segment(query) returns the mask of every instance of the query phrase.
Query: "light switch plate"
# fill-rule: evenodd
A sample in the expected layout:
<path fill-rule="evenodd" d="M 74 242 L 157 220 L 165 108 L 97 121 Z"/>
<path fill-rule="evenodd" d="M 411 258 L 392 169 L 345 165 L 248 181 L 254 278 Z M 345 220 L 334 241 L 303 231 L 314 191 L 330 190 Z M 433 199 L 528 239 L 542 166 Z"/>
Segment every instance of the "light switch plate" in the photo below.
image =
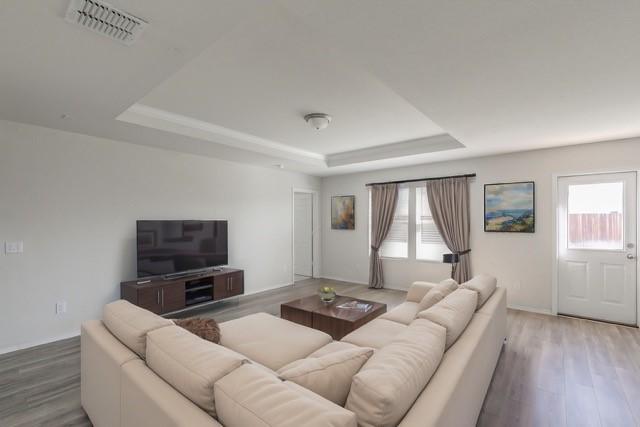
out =
<path fill-rule="evenodd" d="M 23 242 L 21 241 L 16 241 L 12 242 L 5 242 L 5 253 L 8 254 L 16 254 L 23 253 Z"/>

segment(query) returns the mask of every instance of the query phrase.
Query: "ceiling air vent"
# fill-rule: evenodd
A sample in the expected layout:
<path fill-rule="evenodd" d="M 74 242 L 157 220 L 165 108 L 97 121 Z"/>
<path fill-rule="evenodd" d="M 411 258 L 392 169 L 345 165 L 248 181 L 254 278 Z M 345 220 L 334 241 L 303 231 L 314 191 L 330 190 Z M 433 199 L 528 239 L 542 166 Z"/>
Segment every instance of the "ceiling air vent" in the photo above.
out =
<path fill-rule="evenodd" d="M 140 35 L 147 25 L 145 21 L 132 15 L 115 8 L 107 3 L 96 0 L 71 0 L 66 15 L 66 20 L 70 22 L 106 36 L 127 45 L 131 45 Z"/>

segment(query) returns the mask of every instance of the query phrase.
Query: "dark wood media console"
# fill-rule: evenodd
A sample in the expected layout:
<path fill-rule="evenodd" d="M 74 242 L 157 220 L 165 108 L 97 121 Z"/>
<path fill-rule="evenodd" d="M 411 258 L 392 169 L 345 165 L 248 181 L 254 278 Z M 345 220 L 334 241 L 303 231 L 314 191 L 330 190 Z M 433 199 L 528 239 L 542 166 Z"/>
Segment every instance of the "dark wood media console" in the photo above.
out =
<path fill-rule="evenodd" d="M 121 282 L 121 298 L 157 314 L 165 314 L 236 296 L 244 293 L 244 270 L 225 268 L 218 271 L 210 271 L 184 277 L 165 279 L 161 278 L 143 279 Z"/>

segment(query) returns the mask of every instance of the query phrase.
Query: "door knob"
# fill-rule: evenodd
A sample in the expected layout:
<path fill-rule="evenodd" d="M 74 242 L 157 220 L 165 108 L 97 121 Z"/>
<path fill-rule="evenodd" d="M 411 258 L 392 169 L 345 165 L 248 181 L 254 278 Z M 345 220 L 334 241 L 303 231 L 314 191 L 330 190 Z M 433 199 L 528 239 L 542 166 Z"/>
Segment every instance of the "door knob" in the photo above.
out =
<path fill-rule="evenodd" d="M 627 259 L 631 260 L 636 258 L 635 257 L 633 254 L 632 254 L 627 254 L 626 258 L 627 256 Z"/>

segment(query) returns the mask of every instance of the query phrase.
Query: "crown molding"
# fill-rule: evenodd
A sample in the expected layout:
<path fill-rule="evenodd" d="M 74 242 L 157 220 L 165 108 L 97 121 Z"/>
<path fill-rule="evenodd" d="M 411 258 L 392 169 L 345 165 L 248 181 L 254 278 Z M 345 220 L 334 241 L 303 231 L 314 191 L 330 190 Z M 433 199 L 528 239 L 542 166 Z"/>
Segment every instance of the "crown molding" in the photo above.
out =
<path fill-rule="evenodd" d="M 326 155 L 296 148 L 291 146 L 182 115 L 159 109 L 142 104 L 135 103 L 115 119 L 120 121 L 208 141 L 238 149 L 245 150 L 328 169 L 335 167 L 374 161 L 431 153 L 441 151 L 463 148 L 465 146 L 448 134 L 443 134 L 405 141 L 392 143 L 350 151 L 340 152 Z"/>
<path fill-rule="evenodd" d="M 327 164 L 328 168 L 378 160 L 380 160 L 416 155 L 448 150 L 464 148 L 464 145 L 448 134 L 441 134 L 433 136 L 394 143 L 387 144 L 356 150 L 331 154 L 327 156 Z"/>
<path fill-rule="evenodd" d="M 210 141 L 216 143 L 269 155 L 321 166 L 326 166 L 326 157 L 322 154 L 300 149 L 253 135 L 241 132 L 182 115 L 159 109 L 142 104 L 136 103 L 130 107 L 116 118 L 116 120 Z"/>

